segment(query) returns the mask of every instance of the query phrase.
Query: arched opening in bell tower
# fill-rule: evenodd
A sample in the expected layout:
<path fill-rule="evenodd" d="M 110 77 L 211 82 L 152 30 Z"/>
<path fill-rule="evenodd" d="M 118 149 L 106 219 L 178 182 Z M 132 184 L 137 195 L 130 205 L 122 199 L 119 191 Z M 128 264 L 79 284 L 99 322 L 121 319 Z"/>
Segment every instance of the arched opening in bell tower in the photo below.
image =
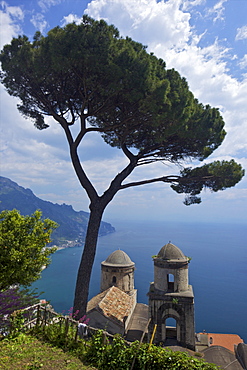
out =
<path fill-rule="evenodd" d="M 170 273 L 168 274 L 167 275 L 167 282 L 168 290 L 170 291 L 174 291 L 174 275 Z"/>
<path fill-rule="evenodd" d="M 172 340 L 177 341 L 177 323 L 176 319 L 170 317 L 168 318 L 167 318 L 165 323 L 166 327 L 166 340 Z"/>
<path fill-rule="evenodd" d="M 112 279 L 112 284 L 116 284 L 116 276 L 113 276 Z"/>
<path fill-rule="evenodd" d="M 172 317 L 167 317 L 162 323 L 162 337 L 165 345 L 177 345 L 178 341 L 178 324 L 176 319 Z"/>

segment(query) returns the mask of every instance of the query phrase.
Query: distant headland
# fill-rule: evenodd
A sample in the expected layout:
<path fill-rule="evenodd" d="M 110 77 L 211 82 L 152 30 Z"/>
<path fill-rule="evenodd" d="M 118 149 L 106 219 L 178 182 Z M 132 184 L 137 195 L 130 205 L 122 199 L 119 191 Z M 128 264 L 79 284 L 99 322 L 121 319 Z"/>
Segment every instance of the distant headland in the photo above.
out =
<path fill-rule="evenodd" d="M 26 189 L 18 185 L 18 184 L 7 178 L 0 176 L 0 212 L 4 210 L 10 210 L 15 209 L 19 210 L 22 215 L 30 215 L 38 209 L 41 210 L 44 218 L 49 218 L 59 224 L 59 227 L 53 232 L 52 237 L 53 240 L 52 245 L 56 245 L 60 249 L 79 246 L 83 245 L 85 238 L 89 216 L 89 212 L 80 211 L 78 212 L 73 209 L 71 205 L 62 204 L 62 205 L 52 203 L 52 202 L 42 200 L 36 196 L 34 194 L 30 189 Z M 115 228 L 109 223 L 101 221 L 99 236 L 103 236 L 115 232 Z"/>

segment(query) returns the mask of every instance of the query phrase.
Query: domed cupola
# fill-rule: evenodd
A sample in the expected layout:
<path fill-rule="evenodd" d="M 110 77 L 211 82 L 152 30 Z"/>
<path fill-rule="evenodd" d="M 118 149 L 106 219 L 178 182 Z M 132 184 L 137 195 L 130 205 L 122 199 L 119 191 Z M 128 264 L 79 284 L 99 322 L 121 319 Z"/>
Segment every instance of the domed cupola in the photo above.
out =
<path fill-rule="evenodd" d="M 114 266 L 118 265 L 125 266 L 130 266 L 134 265 L 130 258 L 124 251 L 120 250 L 115 250 L 117 251 L 112 252 L 104 262 L 101 263 L 105 265 L 106 266 Z"/>
<path fill-rule="evenodd" d="M 154 274 L 155 288 L 159 290 L 164 292 L 171 291 L 175 292 L 186 291 L 188 288 L 188 263 L 189 259 L 183 253 L 179 248 L 170 242 L 161 248 L 157 256 L 153 257 L 154 263 Z"/>
<path fill-rule="evenodd" d="M 134 277 L 135 263 L 131 261 L 130 257 L 122 250 L 116 250 L 109 255 L 106 260 L 101 263 L 101 293 L 112 286 L 115 286 L 122 290 L 126 293 L 131 294 L 134 292 Z"/>
<path fill-rule="evenodd" d="M 176 246 L 170 242 L 169 243 L 163 246 L 160 250 L 157 256 L 157 258 L 164 260 L 168 260 L 166 261 L 172 260 L 179 261 L 177 260 L 183 261 L 187 260 L 187 259 L 181 250 Z"/>

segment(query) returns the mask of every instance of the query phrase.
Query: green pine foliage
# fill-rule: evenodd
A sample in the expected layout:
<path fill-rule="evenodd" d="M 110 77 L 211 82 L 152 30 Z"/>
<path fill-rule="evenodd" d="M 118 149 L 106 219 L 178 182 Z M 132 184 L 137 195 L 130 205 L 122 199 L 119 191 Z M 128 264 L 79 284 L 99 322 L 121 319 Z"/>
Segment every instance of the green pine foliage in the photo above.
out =
<path fill-rule="evenodd" d="M 239 182 L 244 175 L 244 171 L 241 166 L 233 160 L 228 161 L 222 160 L 224 161 L 215 161 L 211 163 L 203 165 L 204 166 L 193 168 L 186 168 L 181 171 L 181 179 L 180 183 L 175 185 L 171 185 L 172 189 L 178 193 L 182 193 L 189 194 L 184 201 L 185 205 L 189 205 L 193 203 L 201 203 L 201 198 L 197 196 L 203 189 L 208 188 L 215 192 L 226 189 L 227 187 L 231 187 L 238 182 Z"/>

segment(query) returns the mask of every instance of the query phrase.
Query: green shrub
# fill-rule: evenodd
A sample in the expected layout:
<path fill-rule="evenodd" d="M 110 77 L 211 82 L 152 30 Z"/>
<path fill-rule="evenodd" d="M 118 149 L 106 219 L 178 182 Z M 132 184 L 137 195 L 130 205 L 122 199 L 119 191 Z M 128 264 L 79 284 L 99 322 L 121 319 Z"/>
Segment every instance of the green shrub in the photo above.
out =
<path fill-rule="evenodd" d="M 157 370 L 161 369 L 174 370 L 215 370 L 219 369 L 216 365 L 207 363 L 203 360 L 195 357 L 190 356 L 187 352 L 174 352 L 170 349 L 166 347 L 164 348 L 153 345 L 143 344 L 140 345 L 138 341 L 128 345 L 120 335 L 115 335 L 111 344 L 102 330 L 98 330 L 92 338 L 87 341 L 83 340 L 75 341 L 75 330 L 71 326 L 66 336 L 64 326 L 58 322 L 43 329 L 39 329 L 38 336 L 41 335 L 44 340 L 48 341 L 52 344 L 61 348 L 65 351 L 70 351 L 84 362 L 94 366 L 101 370 L 130 370 L 134 359 L 134 365 L 133 370 Z"/>
<path fill-rule="evenodd" d="M 139 345 L 139 342 L 135 342 L 128 346 L 124 340 L 118 335 L 115 336 L 112 344 L 104 341 L 103 331 L 98 331 L 89 343 L 89 345 L 84 358 L 91 364 L 95 366 L 100 370 L 111 370 L 115 369 L 120 370 L 130 370 L 134 357 L 135 359 L 133 370 L 156 370 L 160 369 L 179 370 L 192 370 L 196 369 L 205 370 L 215 370 L 219 368 L 216 365 L 207 363 L 204 361 L 191 356 L 186 352 L 174 352 L 168 348 L 164 348 L 146 344 Z"/>
<path fill-rule="evenodd" d="M 89 363 L 94 365 L 101 369 L 104 363 L 106 356 L 107 358 L 107 353 L 109 349 L 109 343 L 108 339 L 105 344 L 105 338 L 102 330 L 100 330 L 96 332 L 96 333 L 92 338 L 89 343 L 89 345 L 85 356 L 85 360 Z"/>

